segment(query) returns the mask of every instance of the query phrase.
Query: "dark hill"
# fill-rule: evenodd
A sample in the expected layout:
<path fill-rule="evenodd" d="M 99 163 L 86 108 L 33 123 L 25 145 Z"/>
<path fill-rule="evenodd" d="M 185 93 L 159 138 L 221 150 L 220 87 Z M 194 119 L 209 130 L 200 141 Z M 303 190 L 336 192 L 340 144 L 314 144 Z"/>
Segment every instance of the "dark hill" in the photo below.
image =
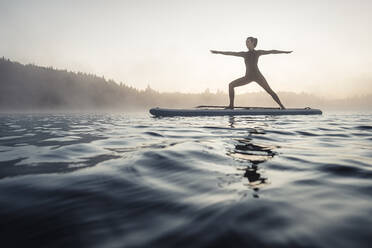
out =
<path fill-rule="evenodd" d="M 169 107 L 192 107 L 198 105 L 223 105 L 228 103 L 228 95 L 223 92 L 211 93 L 208 89 L 201 93 L 192 94 L 184 93 L 160 93 L 153 90 L 149 87 L 145 90 L 139 90 L 122 83 L 118 84 L 113 81 L 90 74 L 55 69 L 51 67 L 43 67 L 30 64 L 25 65 L 0 57 L 0 110 L 108 110 L 122 110 L 147 109 L 154 106 Z M 370 110 L 372 106 L 372 95 L 367 93 L 366 95 L 336 100 L 320 98 L 312 94 L 287 92 L 277 92 L 286 107 L 305 107 L 309 106 L 314 108 L 346 110 L 351 109 L 359 109 Z M 264 92 L 237 94 L 236 105 L 253 106 L 277 106 L 270 96 Z"/>
<path fill-rule="evenodd" d="M 84 109 L 107 108 L 121 108 L 130 103 L 141 102 L 141 95 L 139 91 L 123 84 L 119 85 L 112 81 L 104 78 L 89 74 L 72 72 L 65 70 L 58 70 L 51 67 L 47 68 L 34 65 L 25 65 L 2 58 L 0 61 L 0 109 Z"/>

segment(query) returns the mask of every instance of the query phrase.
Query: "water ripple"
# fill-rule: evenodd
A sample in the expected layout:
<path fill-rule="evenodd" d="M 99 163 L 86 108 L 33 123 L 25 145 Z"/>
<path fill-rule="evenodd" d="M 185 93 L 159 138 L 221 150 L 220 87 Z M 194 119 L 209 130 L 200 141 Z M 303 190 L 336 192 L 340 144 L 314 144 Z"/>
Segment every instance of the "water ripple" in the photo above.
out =
<path fill-rule="evenodd" d="M 368 247 L 371 241 L 370 230 L 372 223 L 372 153 L 371 114 L 332 113 L 314 117 L 310 116 L 205 117 L 154 118 L 144 114 L 94 113 L 67 113 L 51 114 L 0 114 L 0 235 L 3 247 L 124 247 L 353 247 Z"/>

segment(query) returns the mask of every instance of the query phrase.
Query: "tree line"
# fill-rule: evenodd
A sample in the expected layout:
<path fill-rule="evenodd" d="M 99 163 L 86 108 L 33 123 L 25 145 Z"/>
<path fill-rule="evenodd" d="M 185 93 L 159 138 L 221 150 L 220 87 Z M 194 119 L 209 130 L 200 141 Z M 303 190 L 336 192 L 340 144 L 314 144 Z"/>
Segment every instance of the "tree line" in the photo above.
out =
<path fill-rule="evenodd" d="M 58 109 L 75 110 L 88 109 L 93 110 L 97 109 L 102 110 L 108 109 L 125 110 L 145 109 L 156 106 L 167 107 L 191 107 L 199 105 L 226 105 L 228 101 L 228 95 L 224 92 L 211 93 L 208 89 L 201 93 L 161 93 L 152 89 L 148 86 L 146 90 L 140 90 L 122 83 L 118 83 L 92 74 L 56 69 L 52 67 L 44 67 L 31 64 L 24 65 L 20 63 L 11 61 L 3 57 L 0 61 L 0 110 L 49 110 Z M 315 96 L 311 94 L 286 92 L 278 92 L 287 107 L 304 107 L 308 106 L 321 108 L 364 107 L 368 108 L 372 106 L 371 95 L 341 100 L 326 100 Z M 263 92 L 236 95 L 236 105 L 253 106 L 276 106 L 270 96 Z"/>

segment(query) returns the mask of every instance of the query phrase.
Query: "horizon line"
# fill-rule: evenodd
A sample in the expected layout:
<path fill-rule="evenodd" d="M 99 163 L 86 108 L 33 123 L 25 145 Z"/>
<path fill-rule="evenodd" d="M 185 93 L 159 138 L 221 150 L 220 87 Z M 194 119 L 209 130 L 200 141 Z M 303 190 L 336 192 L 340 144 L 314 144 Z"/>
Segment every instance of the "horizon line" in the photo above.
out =
<path fill-rule="evenodd" d="M 108 78 L 103 75 L 98 75 L 91 72 L 87 72 L 72 70 L 65 68 L 57 68 L 52 65 L 40 65 L 33 62 L 23 63 L 18 61 L 12 60 L 4 56 L 3 55 L 0 59 L 6 61 L 19 64 L 25 66 L 33 66 L 46 69 L 77 74 L 83 74 L 93 76 L 99 78 L 101 78 L 107 82 L 113 82 L 119 86 L 122 84 L 126 86 L 134 89 L 140 92 L 150 90 L 154 91 L 160 94 L 219 94 L 223 94 L 228 95 L 228 92 L 220 89 L 216 89 L 212 90 L 208 87 L 203 90 L 197 92 L 195 91 L 183 92 L 185 91 L 162 91 L 156 88 L 152 88 L 149 83 L 146 88 L 139 88 L 131 85 L 122 81 L 117 81 L 112 78 Z M 294 94 L 299 95 L 303 94 L 313 96 L 321 99 L 334 100 L 343 100 L 348 99 L 363 98 L 371 96 L 372 98 L 372 92 L 361 94 L 356 94 L 347 96 L 337 97 L 326 97 L 316 93 L 309 92 L 303 91 L 299 92 L 295 91 L 285 91 L 277 90 L 278 94 Z M 236 95 L 255 94 L 260 94 L 267 95 L 263 90 L 261 91 L 254 91 L 241 93 L 237 93 Z"/>

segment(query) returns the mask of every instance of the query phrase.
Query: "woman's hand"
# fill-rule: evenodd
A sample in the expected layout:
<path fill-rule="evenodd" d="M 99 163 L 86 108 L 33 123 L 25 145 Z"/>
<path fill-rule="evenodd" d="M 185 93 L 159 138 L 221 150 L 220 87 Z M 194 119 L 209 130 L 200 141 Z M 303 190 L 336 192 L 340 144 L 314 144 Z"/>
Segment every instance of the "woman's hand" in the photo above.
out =
<path fill-rule="evenodd" d="M 210 50 L 210 52 L 214 54 L 218 54 L 220 52 L 215 50 Z"/>
<path fill-rule="evenodd" d="M 286 51 L 284 52 L 288 54 L 294 52 L 292 51 Z"/>

